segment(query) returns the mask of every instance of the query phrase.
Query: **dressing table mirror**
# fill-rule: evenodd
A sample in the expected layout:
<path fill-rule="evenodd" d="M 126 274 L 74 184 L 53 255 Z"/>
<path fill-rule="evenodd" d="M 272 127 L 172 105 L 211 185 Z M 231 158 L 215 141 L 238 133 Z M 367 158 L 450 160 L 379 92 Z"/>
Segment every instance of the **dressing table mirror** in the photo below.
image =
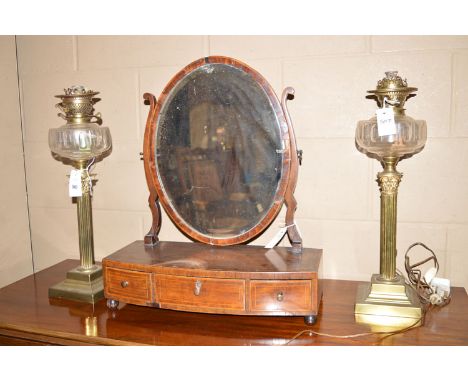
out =
<path fill-rule="evenodd" d="M 269 84 L 259 73 L 240 61 L 228 57 L 212 56 L 197 60 L 184 68 L 168 83 L 157 101 L 153 94 L 145 93 L 144 98 L 149 108 L 144 140 L 143 158 L 153 224 L 143 240 L 137 241 L 103 259 L 105 294 L 110 309 L 118 309 L 119 302 L 193 312 L 247 315 L 280 315 L 303 316 L 309 325 L 315 322 L 321 297 L 320 282 L 321 250 L 303 248 L 301 236 L 294 220 L 296 205 L 294 194 L 302 152 L 297 150 L 294 132 L 286 104 L 294 95 L 293 88 L 285 88 L 280 102 Z M 283 234 L 287 233 L 291 246 L 268 248 L 246 244 L 258 237 L 272 224 L 283 206 L 286 210 Z M 189 243 L 160 241 L 158 237 L 161 225 L 161 205 L 177 228 L 194 242 Z"/>

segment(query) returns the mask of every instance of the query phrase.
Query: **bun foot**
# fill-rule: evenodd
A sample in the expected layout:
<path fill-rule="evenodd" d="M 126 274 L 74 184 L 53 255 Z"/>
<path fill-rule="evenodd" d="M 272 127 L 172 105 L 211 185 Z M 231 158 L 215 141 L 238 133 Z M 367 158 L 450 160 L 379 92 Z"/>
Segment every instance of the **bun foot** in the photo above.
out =
<path fill-rule="evenodd" d="M 312 325 L 316 323 L 317 319 L 317 315 L 309 315 L 304 317 L 304 321 L 306 325 Z"/>
<path fill-rule="evenodd" d="M 107 307 L 110 309 L 116 309 L 118 307 L 119 303 L 119 301 L 111 299 L 108 299 L 107 302 Z"/>

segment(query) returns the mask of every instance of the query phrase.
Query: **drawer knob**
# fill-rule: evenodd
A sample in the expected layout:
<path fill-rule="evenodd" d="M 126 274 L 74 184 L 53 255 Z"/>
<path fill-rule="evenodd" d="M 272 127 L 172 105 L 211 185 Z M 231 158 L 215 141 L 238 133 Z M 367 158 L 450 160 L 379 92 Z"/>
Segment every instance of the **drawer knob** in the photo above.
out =
<path fill-rule="evenodd" d="M 126 288 L 129 284 L 128 281 L 122 281 L 120 284 L 122 288 Z"/>
<path fill-rule="evenodd" d="M 197 296 L 199 296 L 201 291 L 202 283 L 200 280 L 197 280 L 195 283 L 194 291 L 194 295 Z"/>
<path fill-rule="evenodd" d="M 278 291 L 276 298 L 277 296 L 277 301 L 281 302 L 281 300 L 282 302 L 284 298 L 284 294 L 281 290 L 279 293 Z"/>

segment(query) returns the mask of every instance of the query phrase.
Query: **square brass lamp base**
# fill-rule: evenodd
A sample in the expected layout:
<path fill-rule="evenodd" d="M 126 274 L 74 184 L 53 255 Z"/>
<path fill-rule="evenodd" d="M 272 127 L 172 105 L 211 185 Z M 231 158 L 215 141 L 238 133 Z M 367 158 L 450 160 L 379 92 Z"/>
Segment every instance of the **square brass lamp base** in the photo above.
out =
<path fill-rule="evenodd" d="M 67 272 L 67 276 L 65 280 L 49 288 L 49 297 L 56 298 L 61 298 L 69 300 L 91 303 L 95 303 L 104 298 L 102 271 L 101 265 L 95 265 L 90 270 L 84 270 L 80 267 L 75 268 Z"/>
<path fill-rule="evenodd" d="M 368 324 L 374 327 L 383 328 L 381 327 L 402 328 L 417 324 L 419 325 L 422 314 L 422 309 L 416 292 L 410 287 L 405 284 L 404 279 L 399 275 L 395 281 L 388 281 L 382 280 L 378 274 L 373 274 L 370 284 L 363 284 L 358 287 L 355 309 L 355 314 L 356 322 Z"/>

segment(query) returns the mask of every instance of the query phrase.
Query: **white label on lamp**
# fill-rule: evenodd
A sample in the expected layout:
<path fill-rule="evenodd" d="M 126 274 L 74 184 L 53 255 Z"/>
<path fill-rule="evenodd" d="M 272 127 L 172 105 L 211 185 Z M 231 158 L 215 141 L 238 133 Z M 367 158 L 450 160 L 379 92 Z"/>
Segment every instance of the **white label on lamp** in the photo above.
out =
<path fill-rule="evenodd" d="M 82 195 L 81 173 L 81 170 L 72 169 L 70 174 L 69 185 L 69 196 L 72 197 L 81 197 Z"/>
<path fill-rule="evenodd" d="M 378 136 L 384 136 L 393 135 L 397 133 L 394 116 L 394 112 L 392 108 L 381 108 L 376 111 L 378 130 Z"/>

